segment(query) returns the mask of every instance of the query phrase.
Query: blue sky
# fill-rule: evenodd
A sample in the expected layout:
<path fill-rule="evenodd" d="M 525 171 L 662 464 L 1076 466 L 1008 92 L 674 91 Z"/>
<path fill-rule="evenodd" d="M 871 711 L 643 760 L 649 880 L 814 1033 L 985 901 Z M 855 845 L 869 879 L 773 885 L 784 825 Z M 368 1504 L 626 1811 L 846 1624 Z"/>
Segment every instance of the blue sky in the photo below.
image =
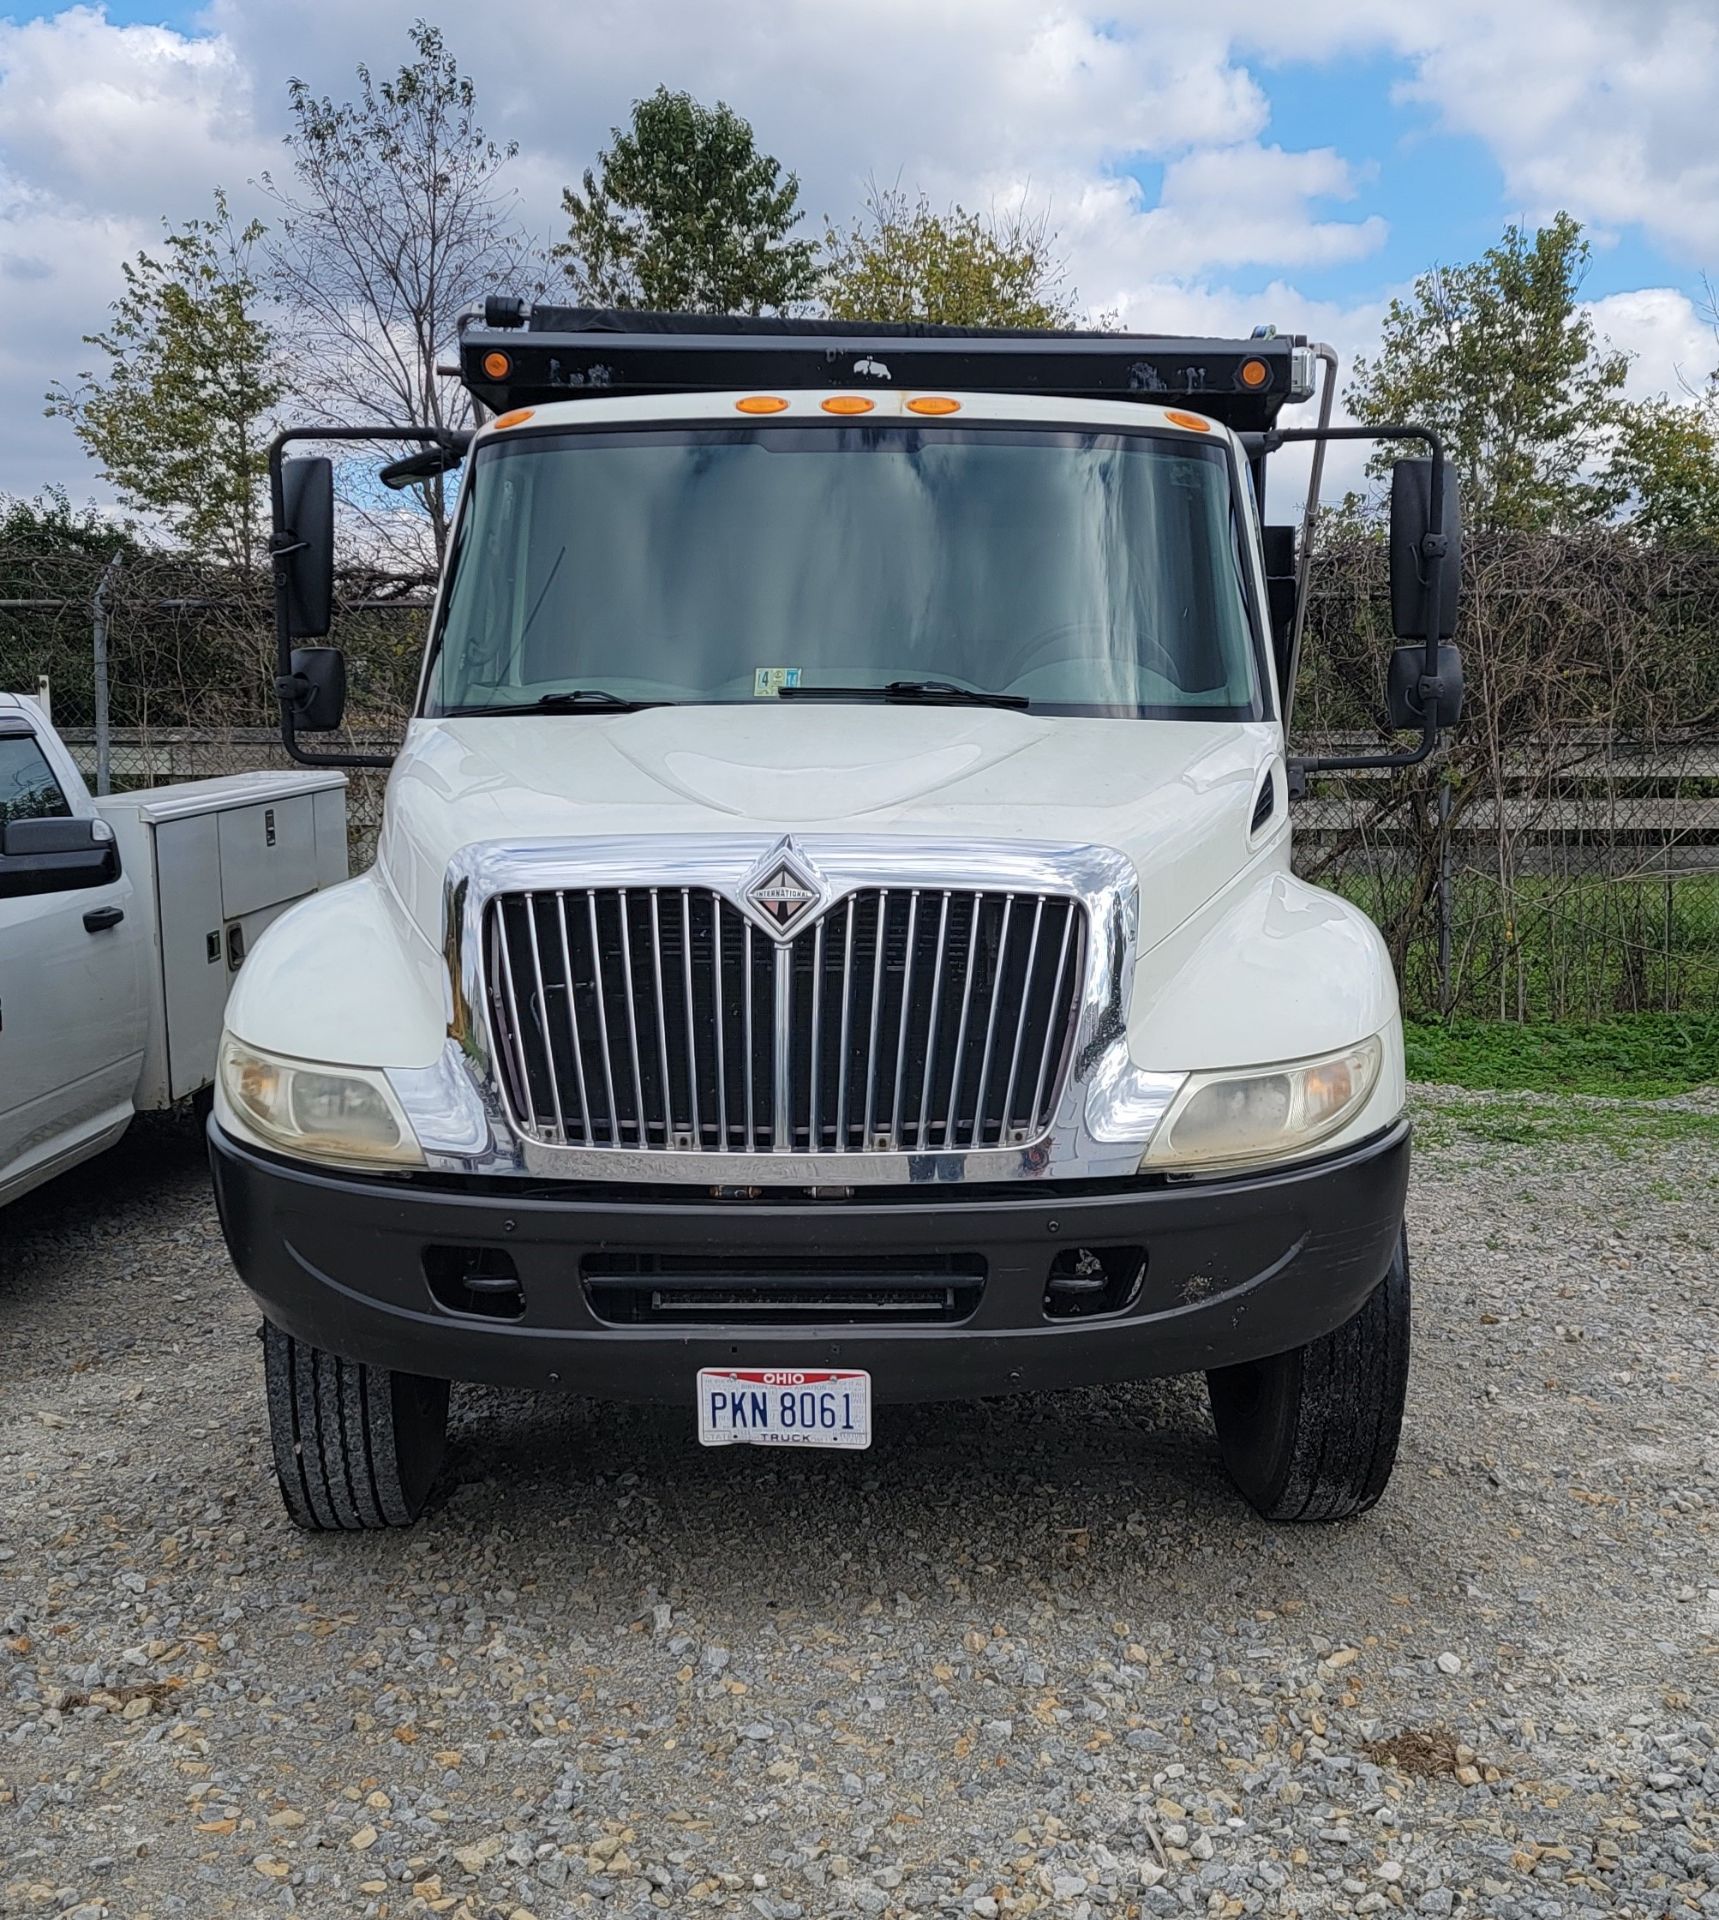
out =
<path fill-rule="evenodd" d="M 1388 0 L 1306 0 L 1274 12 L 1242 0 L 963 0 L 872 0 L 864 14 L 825 0 L 512 0 L 502 13 L 449 9 L 441 19 L 452 49 L 477 81 L 484 122 L 522 149 L 512 172 L 525 224 L 554 239 L 560 187 L 588 163 L 633 99 L 663 81 L 746 112 L 766 146 L 799 172 L 809 213 L 845 215 L 872 176 L 973 205 L 1048 206 L 1083 301 L 1146 330 L 1230 331 L 1264 320 L 1333 340 L 1347 357 L 1371 347 L 1386 302 L 1432 262 L 1472 258 L 1513 218 L 1535 223 L 1563 206 L 1589 225 L 1595 255 L 1584 291 L 1606 336 L 1636 355 L 1633 386 L 1649 393 L 1707 373 L 1719 355 L 1702 310 L 1704 273 L 1719 270 L 1719 7 L 1701 0 L 1451 0 L 1431 11 Z M 104 492 L 64 423 L 41 418 L 42 389 L 89 363 L 78 337 L 100 326 L 124 256 L 206 205 L 219 183 L 243 212 L 264 205 L 252 182 L 280 160 L 287 76 L 344 94 L 360 59 L 384 73 L 405 57 L 405 29 L 431 0 L 209 0 L 209 5 L 24 6 L 0 3 L 0 287 L 10 322 L 0 333 L 0 490 L 26 495 L 52 480 L 81 497 Z"/>

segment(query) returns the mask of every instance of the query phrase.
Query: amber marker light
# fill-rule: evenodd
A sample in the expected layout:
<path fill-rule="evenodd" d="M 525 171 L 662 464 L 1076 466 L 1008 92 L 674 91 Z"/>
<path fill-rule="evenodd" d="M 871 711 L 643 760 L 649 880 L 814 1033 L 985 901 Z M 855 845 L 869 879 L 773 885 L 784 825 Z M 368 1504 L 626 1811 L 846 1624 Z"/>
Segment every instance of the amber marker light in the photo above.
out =
<path fill-rule="evenodd" d="M 944 396 L 926 395 L 909 398 L 905 404 L 908 410 L 920 415 L 948 415 L 960 410 L 960 404 L 957 400 Z"/>
<path fill-rule="evenodd" d="M 1178 410 L 1168 410 L 1164 416 L 1165 420 L 1175 426 L 1202 433 L 1211 431 L 1210 422 L 1200 416 Z"/>
<path fill-rule="evenodd" d="M 494 429 L 502 430 L 522 424 L 534 417 L 534 409 L 516 409 L 499 416 L 492 423 Z"/>
<path fill-rule="evenodd" d="M 735 404 L 738 411 L 749 414 L 773 414 L 786 410 L 789 403 L 784 397 L 770 395 L 751 395 L 739 399 Z"/>
<path fill-rule="evenodd" d="M 498 381 L 506 379 L 512 370 L 512 363 L 508 354 L 498 351 L 491 351 L 485 355 L 482 364 L 483 371 L 488 378 Z"/>
<path fill-rule="evenodd" d="M 1257 390 L 1267 385 L 1270 377 L 1269 369 L 1265 362 L 1256 358 L 1251 358 L 1243 362 L 1239 370 L 1239 379 L 1241 384 L 1248 389 Z"/>
<path fill-rule="evenodd" d="M 874 403 L 870 398 L 854 395 L 837 395 L 824 399 L 821 404 L 823 410 L 832 414 L 851 415 L 863 414 L 873 410 Z"/>

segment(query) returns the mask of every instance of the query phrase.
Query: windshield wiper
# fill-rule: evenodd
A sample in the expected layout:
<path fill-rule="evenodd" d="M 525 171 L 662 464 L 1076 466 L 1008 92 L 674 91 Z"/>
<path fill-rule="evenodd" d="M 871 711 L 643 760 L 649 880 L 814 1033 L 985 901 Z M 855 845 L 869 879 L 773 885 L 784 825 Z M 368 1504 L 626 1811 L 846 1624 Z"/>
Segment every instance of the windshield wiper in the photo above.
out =
<path fill-rule="evenodd" d="M 836 700 L 870 699 L 888 703 L 914 703 L 938 705 L 972 705 L 1026 711 L 1030 703 L 1026 697 L 1000 692 L 962 687 L 947 681 L 927 679 L 923 680 L 896 680 L 881 686 L 834 686 L 812 685 L 781 686 L 776 696 L 783 699 Z"/>
<path fill-rule="evenodd" d="M 449 711 L 441 717 L 451 718 L 519 714 L 548 711 L 573 712 L 630 713 L 673 703 L 630 699 L 601 689 L 581 689 L 547 694 L 534 700 L 517 703 L 497 703 L 463 707 Z"/>

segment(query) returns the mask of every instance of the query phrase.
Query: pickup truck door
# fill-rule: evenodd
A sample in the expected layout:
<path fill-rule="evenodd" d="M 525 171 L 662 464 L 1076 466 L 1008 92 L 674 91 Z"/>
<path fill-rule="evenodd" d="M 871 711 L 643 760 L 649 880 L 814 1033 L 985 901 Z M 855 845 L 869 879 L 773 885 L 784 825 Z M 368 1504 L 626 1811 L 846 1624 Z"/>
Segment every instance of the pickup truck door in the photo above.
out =
<path fill-rule="evenodd" d="M 0 897 L 0 1202 L 108 1143 L 129 1121 L 145 1040 L 145 966 L 150 934 L 128 878 L 71 891 Z M 91 817 L 96 811 L 73 762 L 53 733 L 16 708 L 0 711 L 0 828 L 10 818 Z"/>

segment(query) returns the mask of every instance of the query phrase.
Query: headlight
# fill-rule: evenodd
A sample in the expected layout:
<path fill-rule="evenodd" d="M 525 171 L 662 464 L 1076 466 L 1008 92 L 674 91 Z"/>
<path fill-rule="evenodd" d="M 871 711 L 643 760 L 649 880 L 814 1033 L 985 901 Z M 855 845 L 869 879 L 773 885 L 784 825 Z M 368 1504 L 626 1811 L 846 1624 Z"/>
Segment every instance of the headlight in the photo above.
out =
<path fill-rule="evenodd" d="M 1253 1070 L 1191 1074 L 1163 1119 L 1142 1161 L 1142 1168 L 1194 1168 L 1287 1158 L 1337 1132 L 1364 1104 L 1377 1080 L 1382 1056 L 1381 1042 L 1375 1036 L 1341 1052 Z"/>
<path fill-rule="evenodd" d="M 227 1036 L 222 1043 L 218 1075 L 221 1122 L 262 1145 L 293 1156 L 344 1165 L 424 1165 L 423 1156 L 413 1131 L 381 1072 L 291 1060 L 264 1053 Z"/>

